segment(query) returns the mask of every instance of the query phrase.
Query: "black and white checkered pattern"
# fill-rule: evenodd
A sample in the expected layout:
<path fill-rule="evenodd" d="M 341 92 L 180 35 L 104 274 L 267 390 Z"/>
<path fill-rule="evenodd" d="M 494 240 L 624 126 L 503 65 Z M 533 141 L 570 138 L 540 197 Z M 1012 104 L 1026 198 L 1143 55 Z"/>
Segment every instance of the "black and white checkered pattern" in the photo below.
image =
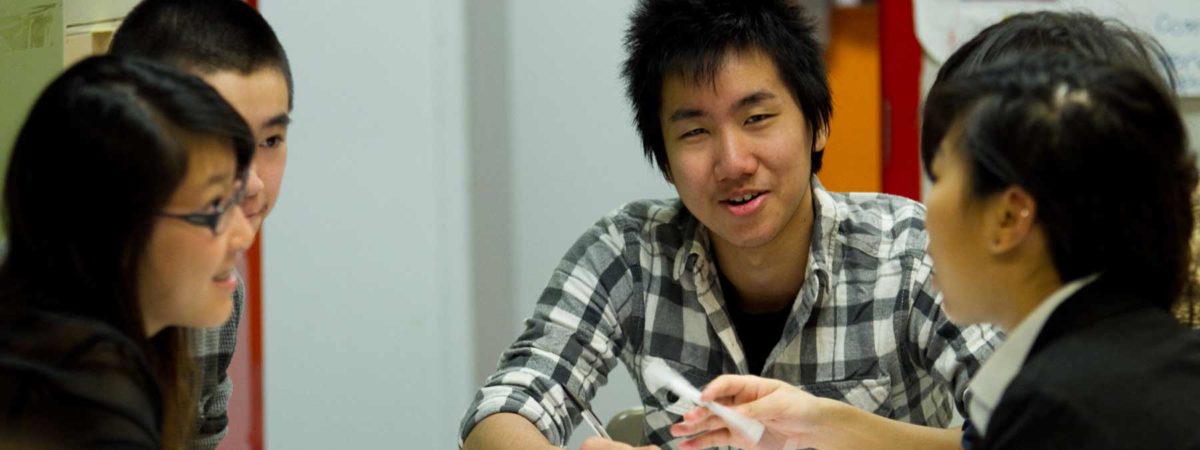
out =
<path fill-rule="evenodd" d="M 579 410 L 564 398 L 564 387 L 589 400 L 621 360 L 630 371 L 646 409 L 646 431 L 651 444 L 672 446 L 668 427 L 693 406 L 662 389 L 648 390 L 640 373 L 644 359 L 661 357 L 698 387 L 725 373 L 748 373 L 744 353 L 726 311 L 706 230 L 677 200 L 631 202 L 600 220 L 575 243 L 555 270 L 521 336 L 502 356 L 498 370 L 487 379 L 462 420 L 460 442 L 486 416 L 500 412 L 518 413 L 532 421 L 552 443 L 563 445 L 579 421 Z M 816 216 L 806 278 L 781 337 L 768 358 L 763 375 L 796 384 L 816 395 L 839 399 L 876 414 L 915 424 L 946 426 L 952 418 L 952 402 L 962 411 L 961 397 L 969 379 L 1002 338 L 993 327 L 956 327 L 942 314 L 940 294 L 933 288 L 922 204 L 884 194 L 839 194 L 826 192 L 814 179 Z"/>
<path fill-rule="evenodd" d="M 237 274 L 237 287 L 232 297 L 234 304 L 231 316 L 225 324 L 218 327 L 199 329 L 193 329 L 191 336 L 192 353 L 195 358 L 201 384 L 198 405 L 196 434 L 189 446 L 189 450 L 215 450 L 228 431 L 228 406 L 232 392 L 232 383 L 227 373 L 233 357 L 241 314 L 244 306 L 245 284 L 241 275 Z"/>

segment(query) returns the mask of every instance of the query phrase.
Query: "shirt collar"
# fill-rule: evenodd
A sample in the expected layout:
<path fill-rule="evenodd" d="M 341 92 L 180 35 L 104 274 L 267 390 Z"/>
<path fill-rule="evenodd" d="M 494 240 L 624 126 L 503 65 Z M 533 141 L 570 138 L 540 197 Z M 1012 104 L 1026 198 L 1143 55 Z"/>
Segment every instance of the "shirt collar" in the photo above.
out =
<path fill-rule="evenodd" d="M 1099 274 L 1094 274 L 1065 284 L 1049 296 L 1012 330 L 1005 341 L 984 364 L 970 383 L 969 390 L 968 410 L 971 421 L 981 435 L 985 435 L 991 415 L 1011 381 L 1016 377 L 1035 341 L 1051 314 L 1064 302 L 1081 289 L 1095 280 Z"/>
<path fill-rule="evenodd" d="M 840 222 L 849 214 L 845 211 L 846 205 L 838 201 L 828 192 L 814 174 L 811 182 L 813 191 L 814 211 L 814 218 L 810 249 L 810 269 L 827 273 L 836 252 L 835 247 Z"/>

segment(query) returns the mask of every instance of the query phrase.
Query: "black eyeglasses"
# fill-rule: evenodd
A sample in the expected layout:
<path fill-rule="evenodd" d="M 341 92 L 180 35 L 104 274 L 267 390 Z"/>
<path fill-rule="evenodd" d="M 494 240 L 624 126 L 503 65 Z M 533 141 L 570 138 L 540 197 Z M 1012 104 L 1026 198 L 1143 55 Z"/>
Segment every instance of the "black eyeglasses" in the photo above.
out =
<path fill-rule="evenodd" d="M 169 213 L 161 213 L 162 216 L 179 219 L 183 220 L 191 224 L 208 228 L 213 232 L 214 236 L 220 235 L 227 227 L 230 222 L 232 215 L 228 213 L 238 206 L 246 197 L 246 187 L 244 181 L 238 180 L 233 194 L 215 206 L 213 212 L 203 213 L 177 214 Z"/>

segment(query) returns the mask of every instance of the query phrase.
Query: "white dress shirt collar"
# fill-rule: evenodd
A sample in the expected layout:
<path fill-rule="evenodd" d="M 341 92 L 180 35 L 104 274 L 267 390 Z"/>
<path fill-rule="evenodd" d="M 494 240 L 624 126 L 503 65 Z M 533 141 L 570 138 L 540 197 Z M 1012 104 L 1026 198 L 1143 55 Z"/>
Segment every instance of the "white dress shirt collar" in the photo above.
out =
<path fill-rule="evenodd" d="M 981 436 L 985 435 L 991 415 L 1011 381 L 1016 377 L 1035 341 L 1049 317 L 1063 302 L 1099 276 L 1097 274 L 1075 280 L 1062 286 L 1039 305 L 1009 333 L 1005 341 L 985 363 L 969 384 L 968 409 L 971 421 Z"/>

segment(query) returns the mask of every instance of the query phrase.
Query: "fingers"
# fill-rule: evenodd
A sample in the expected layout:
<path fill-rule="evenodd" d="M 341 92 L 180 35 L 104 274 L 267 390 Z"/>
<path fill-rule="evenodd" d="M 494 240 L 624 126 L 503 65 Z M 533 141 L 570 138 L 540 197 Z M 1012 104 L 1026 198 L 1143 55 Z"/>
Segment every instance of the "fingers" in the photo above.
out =
<path fill-rule="evenodd" d="M 752 376 L 732 375 L 721 375 L 708 384 L 702 392 L 701 401 L 712 401 L 719 398 L 730 397 L 734 397 L 746 390 L 750 389 L 753 383 Z"/>
<path fill-rule="evenodd" d="M 779 380 L 763 378 L 755 376 L 741 375 L 722 375 L 708 384 L 702 392 L 701 401 L 725 400 L 720 403 L 737 404 L 752 401 L 769 394 L 782 387 L 791 386 Z"/>
<path fill-rule="evenodd" d="M 789 401 L 803 401 L 807 394 L 799 389 L 779 381 L 752 376 L 730 375 L 723 375 L 711 382 L 702 394 L 702 400 L 714 401 L 730 407 L 742 415 L 761 422 L 781 417 L 787 418 L 789 411 Z M 673 436 L 684 436 L 712 432 L 728 428 L 728 424 L 705 407 L 698 407 L 684 414 L 683 421 L 672 426 L 670 430 Z"/>
<path fill-rule="evenodd" d="M 808 417 L 798 417 L 802 412 L 806 410 L 805 406 L 808 395 L 798 388 L 790 387 L 778 390 L 759 399 L 738 405 L 734 409 L 747 417 L 761 421 L 799 421 L 806 420 Z"/>
<path fill-rule="evenodd" d="M 684 422 L 697 422 L 703 419 L 712 415 L 712 412 L 707 408 L 702 406 L 698 406 L 684 414 L 682 418 Z"/>
<path fill-rule="evenodd" d="M 745 443 L 740 441 L 740 437 L 734 435 L 727 429 L 721 429 L 702 434 L 683 441 L 679 444 L 679 450 L 697 450 L 726 445 L 738 447 L 746 447 Z"/>
<path fill-rule="evenodd" d="M 727 427 L 727 424 L 720 417 L 710 413 L 706 414 L 692 414 L 704 408 L 697 408 L 684 416 L 684 421 L 671 426 L 670 431 L 673 436 L 686 436 L 714 430 Z M 687 415 L 692 415 L 693 418 L 689 419 Z M 709 412 L 704 409 L 705 413 Z"/>
<path fill-rule="evenodd" d="M 791 436 L 807 435 L 825 426 L 830 419 L 828 404 L 841 404 L 836 401 L 816 397 L 798 388 L 790 386 L 780 389 L 758 400 L 734 407 L 736 411 L 763 424 L 768 431 Z"/>

